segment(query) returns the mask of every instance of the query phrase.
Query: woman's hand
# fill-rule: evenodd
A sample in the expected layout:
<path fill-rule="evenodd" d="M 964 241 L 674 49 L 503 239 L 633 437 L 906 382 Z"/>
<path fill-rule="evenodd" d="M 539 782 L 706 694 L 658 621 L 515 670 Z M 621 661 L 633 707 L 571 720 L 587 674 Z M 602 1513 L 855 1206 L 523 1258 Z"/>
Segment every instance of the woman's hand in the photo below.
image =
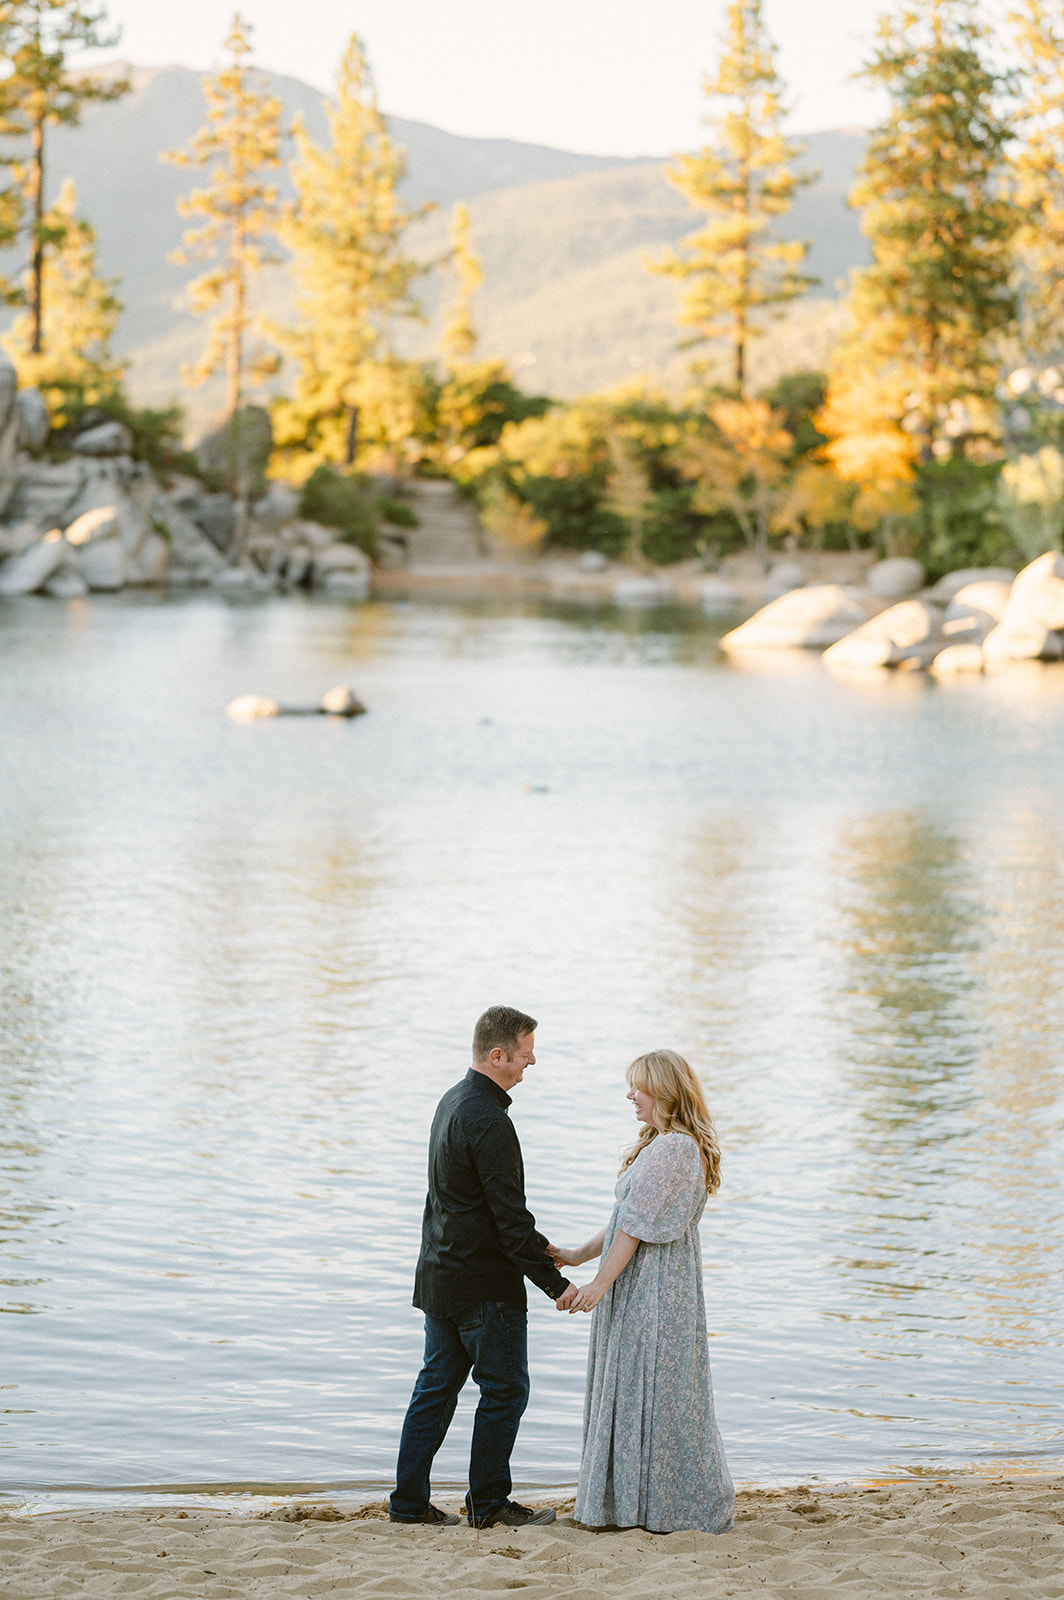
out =
<path fill-rule="evenodd" d="M 601 1300 L 610 1283 L 602 1283 L 597 1277 L 586 1285 L 577 1288 L 575 1296 L 571 1299 L 568 1308 L 571 1314 L 577 1311 L 591 1312 Z"/>
<path fill-rule="evenodd" d="M 579 1253 L 575 1250 L 567 1249 L 548 1243 L 546 1247 L 548 1253 L 554 1261 L 555 1266 L 559 1269 L 564 1266 L 570 1266 L 579 1264 Z"/>

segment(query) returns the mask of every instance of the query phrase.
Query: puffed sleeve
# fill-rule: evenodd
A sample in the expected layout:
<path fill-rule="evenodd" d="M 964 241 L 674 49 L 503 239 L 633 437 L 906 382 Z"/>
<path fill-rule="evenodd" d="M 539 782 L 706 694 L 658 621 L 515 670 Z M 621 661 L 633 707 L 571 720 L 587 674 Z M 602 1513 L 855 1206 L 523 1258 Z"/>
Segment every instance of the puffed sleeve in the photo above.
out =
<path fill-rule="evenodd" d="M 631 1182 L 628 1194 L 621 1203 L 618 1218 L 618 1228 L 633 1237 L 652 1244 L 667 1243 L 682 1236 L 689 1224 L 705 1189 L 704 1173 L 698 1147 L 691 1138 L 683 1134 L 659 1135 L 640 1155 L 631 1168 Z"/>

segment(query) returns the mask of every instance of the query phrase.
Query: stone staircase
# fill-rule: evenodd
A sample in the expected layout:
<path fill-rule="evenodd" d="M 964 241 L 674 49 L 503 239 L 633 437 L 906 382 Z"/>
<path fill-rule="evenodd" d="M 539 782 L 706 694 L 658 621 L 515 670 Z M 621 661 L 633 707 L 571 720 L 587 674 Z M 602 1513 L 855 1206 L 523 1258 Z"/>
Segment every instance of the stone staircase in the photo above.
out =
<path fill-rule="evenodd" d="M 461 497 L 450 482 L 429 480 L 416 483 L 410 502 L 421 524 L 416 528 L 402 530 L 406 537 L 409 564 L 413 566 L 452 566 L 479 562 L 491 556 L 490 540 L 480 527 L 472 505 Z"/>

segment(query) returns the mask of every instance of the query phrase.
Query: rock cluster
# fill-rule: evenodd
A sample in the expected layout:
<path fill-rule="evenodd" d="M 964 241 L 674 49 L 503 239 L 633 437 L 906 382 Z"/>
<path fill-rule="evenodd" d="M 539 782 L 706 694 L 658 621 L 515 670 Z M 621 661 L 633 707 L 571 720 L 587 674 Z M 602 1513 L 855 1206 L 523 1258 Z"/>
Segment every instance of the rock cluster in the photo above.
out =
<path fill-rule="evenodd" d="M 923 570 L 909 559 L 879 563 L 869 576 L 878 580 L 858 589 L 825 584 L 797 588 L 772 601 L 721 640 L 722 649 L 731 654 L 766 648 L 822 648 L 826 666 L 839 671 L 877 669 L 924 670 L 941 679 L 1017 661 L 1064 661 L 1064 555 L 1049 550 L 1017 574 L 1005 569 L 967 569 L 946 575 L 932 589 L 923 588 Z M 888 605 L 888 598 L 908 589 L 907 595 Z M 918 576 L 920 593 L 911 590 Z"/>
<path fill-rule="evenodd" d="M 67 442 L 65 459 L 49 459 L 40 454 L 49 437 L 48 413 L 38 391 L 18 388 L 14 368 L 0 359 L 0 597 L 43 593 L 60 599 L 140 585 L 212 585 L 232 593 L 312 586 L 334 595 L 360 599 L 369 594 L 370 562 L 361 549 L 339 541 L 334 529 L 298 518 L 298 496 L 286 485 L 270 484 L 253 501 L 242 552 L 237 561 L 238 509 L 229 494 L 208 492 L 199 479 L 178 476 L 163 484 L 149 466 L 132 458 L 132 439 L 122 423 L 109 420 L 92 422 Z"/>

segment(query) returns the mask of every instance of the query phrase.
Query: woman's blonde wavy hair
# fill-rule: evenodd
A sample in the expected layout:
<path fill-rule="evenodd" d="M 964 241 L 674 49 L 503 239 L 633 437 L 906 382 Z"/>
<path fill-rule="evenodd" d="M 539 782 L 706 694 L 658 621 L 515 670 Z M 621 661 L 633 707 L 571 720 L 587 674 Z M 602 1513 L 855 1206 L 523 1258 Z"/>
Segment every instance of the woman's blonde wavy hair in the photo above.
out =
<path fill-rule="evenodd" d="M 693 1138 L 699 1149 L 705 1174 L 707 1193 L 714 1193 L 720 1185 L 720 1150 L 700 1081 L 686 1060 L 673 1050 L 657 1050 L 638 1056 L 627 1068 L 626 1077 L 629 1086 L 649 1095 L 654 1099 L 654 1114 L 663 1126 L 644 1126 L 637 1140 L 626 1153 L 620 1171 L 625 1171 L 660 1132 L 680 1131 Z"/>

